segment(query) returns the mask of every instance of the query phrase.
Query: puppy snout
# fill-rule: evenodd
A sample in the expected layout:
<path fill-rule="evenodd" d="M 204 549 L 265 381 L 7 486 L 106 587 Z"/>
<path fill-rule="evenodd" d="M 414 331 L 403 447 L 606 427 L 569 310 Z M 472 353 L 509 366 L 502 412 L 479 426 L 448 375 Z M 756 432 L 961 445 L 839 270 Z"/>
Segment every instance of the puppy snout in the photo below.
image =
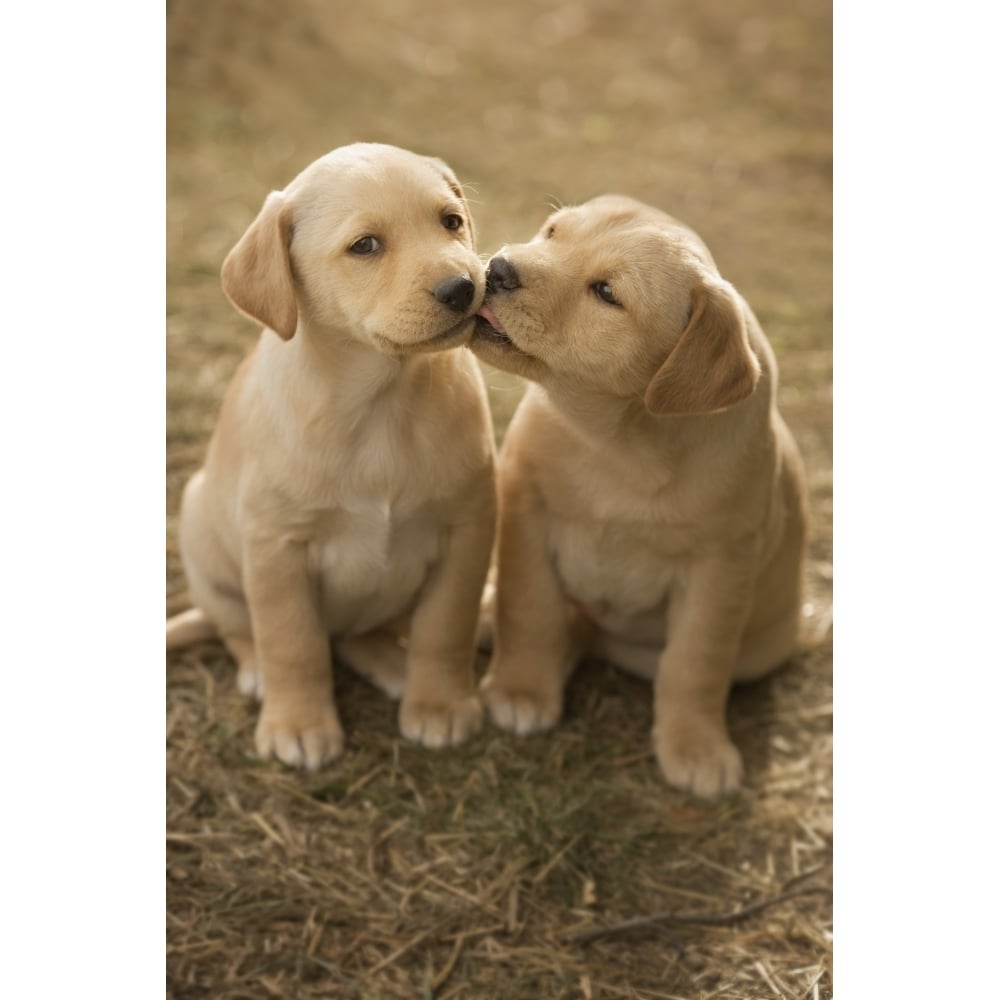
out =
<path fill-rule="evenodd" d="M 488 290 L 492 292 L 511 291 L 521 287 L 520 278 L 513 264 L 505 258 L 498 255 L 492 258 L 487 269 L 486 281 Z"/>
<path fill-rule="evenodd" d="M 444 280 L 433 290 L 434 298 L 454 312 L 461 313 L 466 311 L 474 298 L 476 289 L 474 282 L 466 274 Z"/>

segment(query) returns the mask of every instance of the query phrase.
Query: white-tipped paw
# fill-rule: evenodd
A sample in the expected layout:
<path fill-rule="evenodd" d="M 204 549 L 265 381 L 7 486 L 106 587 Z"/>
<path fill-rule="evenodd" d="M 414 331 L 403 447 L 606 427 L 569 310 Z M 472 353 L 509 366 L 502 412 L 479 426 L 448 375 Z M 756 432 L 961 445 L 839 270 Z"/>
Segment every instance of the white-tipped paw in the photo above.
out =
<path fill-rule="evenodd" d="M 255 742 L 258 755 L 265 760 L 273 756 L 288 766 L 315 770 L 338 757 L 344 749 L 344 734 L 332 701 L 324 704 L 272 705 L 265 699 L 256 729 Z"/>
<path fill-rule="evenodd" d="M 466 741 L 479 732 L 482 726 L 483 713 L 481 704 L 475 694 L 446 702 L 404 697 L 399 714 L 400 731 L 405 738 L 426 747 L 437 748 L 458 745 Z"/>
<path fill-rule="evenodd" d="M 738 790 L 742 779 L 743 769 L 741 755 L 725 732 L 712 727 L 658 725 L 653 730 L 654 749 L 663 775 L 670 785 L 705 799 L 713 799 Z"/>
<path fill-rule="evenodd" d="M 475 643 L 478 650 L 485 652 L 490 652 L 494 645 L 496 589 L 492 580 L 488 580 L 485 586 L 481 602 L 477 626 Z"/>
<path fill-rule="evenodd" d="M 256 663 L 251 661 L 245 661 L 238 664 L 237 679 L 237 690 L 244 696 L 259 701 L 263 700 L 264 692 L 263 675 Z"/>
<path fill-rule="evenodd" d="M 548 731 L 559 721 L 562 709 L 562 697 L 557 693 L 518 687 L 507 688 L 497 682 L 488 674 L 481 684 L 481 694 L 493 723 L 499 728 L 523 736 Z"/>
<path fill-rule="evenodd" d="M 394 701 L 399 701 L 405 693 L 407 678 L 406 651 L 394 637 L 379 634 L 344 638 L 336 644 L 336 652 L 354 671 L 368 680 Z"/>

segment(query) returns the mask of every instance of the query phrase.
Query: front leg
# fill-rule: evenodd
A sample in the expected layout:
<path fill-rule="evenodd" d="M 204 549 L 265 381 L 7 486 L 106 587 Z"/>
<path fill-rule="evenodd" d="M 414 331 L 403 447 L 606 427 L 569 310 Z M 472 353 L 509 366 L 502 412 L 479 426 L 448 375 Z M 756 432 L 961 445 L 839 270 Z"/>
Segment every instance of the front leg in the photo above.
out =
<path fill-rule="evenodd" d="M 749 553 L 727 553 L 693 561 L 681 585 L 672 590 L 669 600 L 667 643 L 656 670 L 653 739 L 658 761 L 668 783 L 708 799 L 736 790 L 742 777 L 742 758 L 728 736 L 725 714 L 734 665 L 751 607 L 753 580 L 753 560 Z"/>
<path fill-rule="evenodd" d="M 493 722 L 501 728 L 522 735 L 545 731 L 556 724 L 562 713 L 564 687 L 579 655 L 580 645 L 572 625 L 569 605 L 555 570 L 548 543 L 548 520 L 543 502 L 530 484 L 511 474 L 502 482 L 501 511 L 497 552 L 497 579 L 492 661 L 480 688 Z"/>
<path fill-rule="evenodd" d="M 244 554 L 244 581 L 263 686 L 263 700 L 255 736 L 257 752 L 264 759 L 274 755 L 287 765 L 316 769 L 341 754 L 345 740 L 334 703 L 330 642 L 320 618 L 316 590 L 308 570 L 306 543 L 285 539 L 259 539 L 246 542 Z"/>
<path fill-rule="evenodd" d="M 491 477 L 488 490 L 470 499 L 467 509 L 476 511 L 475 519 L 451 526 L 442 559 L 434 567 L 424 585 L 409 626 L 405 689 L 399 711 L 400 730 L 405 737 L 430 748 L 461 744 L 480 730 L 482 722 L 482 708 L 475 691 L 475 639 L 480 601 L 489 563 L 494 530 L 495 502 Z"/>

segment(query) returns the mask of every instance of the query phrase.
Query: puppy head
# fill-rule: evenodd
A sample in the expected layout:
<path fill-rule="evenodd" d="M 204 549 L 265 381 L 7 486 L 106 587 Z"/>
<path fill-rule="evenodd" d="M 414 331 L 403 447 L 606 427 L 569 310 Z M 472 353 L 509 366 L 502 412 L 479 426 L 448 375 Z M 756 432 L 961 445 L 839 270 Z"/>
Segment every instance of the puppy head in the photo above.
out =
<path fill-rule="evenodd" d="M 391 355 L 445 349 L 463 343 L 471 333 L 473 315 L 483 300 L 484 268 L 475 251 L 473 223 L 462 189 L 450 168 L 442 161 L 386 145 L 361 143 L 339 148 L 311 164 L 282 191 L 271 192 L 253 223 L 229 254 L 222 267 L 222 289 L 238 309 L 288 340 L 304 324 L 320 336 L 349 337 Z"/>
<path fill-rule="evenodd" d="M 742 300 L 731 286 L 720 278 L 711 255 L 697 236 L 667 215 L 631 199 L 611 195 L 553 213 L 530 243 L 503 248 L 489 264 L 486 302 L 479 312 L 471 347 L 486 362 L 554 388 L 582 390 L 623 399 L 640 398 L 652 413 L 677 415 L 713 412 L 729 407 L 754 392 L 761 366 L 750 348 Z"/>

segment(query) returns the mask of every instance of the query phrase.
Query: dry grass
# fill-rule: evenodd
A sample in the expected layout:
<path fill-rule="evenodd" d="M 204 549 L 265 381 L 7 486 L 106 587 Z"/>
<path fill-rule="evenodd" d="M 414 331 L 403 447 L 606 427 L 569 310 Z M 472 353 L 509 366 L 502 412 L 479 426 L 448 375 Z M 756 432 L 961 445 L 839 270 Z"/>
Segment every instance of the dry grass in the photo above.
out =
<path fill-rule="evenodd" d="M 303 777 L 248 756 L 255 713 L 233 692 L 232 669 L 221 652 L 209 648 L 180 657 L 170 673 L 168 964 L 173 996 L 275 996 L 474 997 L 681 996 L 772 996 L 810 996 L 814 981 L 827 996 L 830 982 L 829 899 L 806 894 L 730 927 L 665 926 L 577 945 L 570 938 L 577 932 L 660 911 L 719 916 L 787 889 L 830 885 L 829 704 L 816 704 L 802 674 L 819 664 L 809 662 L 733 699 L 732 728 L 747 757 L 751 786 L 738 797 L 718 805 L 700 805 L 664 789 L 648 750 L 650 712 L 647 688 L 598 664 L 586 667 L 573 686 L 566 721 L 552 738 L 518 742 L 490 732 L 460 751 L 437 755 L 399 740 L 392 708 L 361 681 L 345 675 L 338 700 L 353 733 L 345 760 L 324 774 Z"/>
<path fill-rule="evenodd" d="M 343 760 L 317 776 L 293 773 L 250 756 L 255 712 L 235 692 L 233 667 L 220 646 L 210 642 L 169 658 L 167 675 L 168 996 L 187 997 L 503 998 L 832 997 L 831 899 L 818 890 L 795 896 L 735 922 L 657 924 L 584 942 L 573 936 L 655 913 L 725 917 L 782 893 L 829 888 L 832 855 L 831 648 L 825 644 L 770 679 L 734 693 L 729 721 L 748 768 L 742 793 L 716 806 L 697 803 L 664 787 L 649 750 L 649 687 L 600 664 L 586 664 L 571 684 L 565 722 L 548 738 L 520 741 L 490 730 L 457 752 L 428 752 L 399 740 L 393 705 L 347 670 L 338 672 L 338 698 L 349 744 Z M 445 157 L 474 188 L 481 250 L 530 235 L 553 200 L 572 202 L 612 188 L 652 201 L 695 226 L 710 243 L 723 271 L 746 294 L 773 341 L 783 370 L 782 407 L 808 461 L 814 526 L 809 581 L 820 617 L 831 603 L 830 342 L 830 9 L 825 4 L 720 0 L 670 7 L 655 1 L 451 6 L 440 0 L 378 0 L 354 12 L 318 0 L 172 0 L 168 8 L 168 383 L 167 608 L 173 612 L 187 603 L 174 540 L 180 487 L 201 461 L 224 385 L 257 332 L 226 304 L 218 287 L 218 265 L 264 196 L 318 154 L 355 138 L 384 140 Z M 499 436 L 522 390 L 517 380 L 487 372 Z"/>

